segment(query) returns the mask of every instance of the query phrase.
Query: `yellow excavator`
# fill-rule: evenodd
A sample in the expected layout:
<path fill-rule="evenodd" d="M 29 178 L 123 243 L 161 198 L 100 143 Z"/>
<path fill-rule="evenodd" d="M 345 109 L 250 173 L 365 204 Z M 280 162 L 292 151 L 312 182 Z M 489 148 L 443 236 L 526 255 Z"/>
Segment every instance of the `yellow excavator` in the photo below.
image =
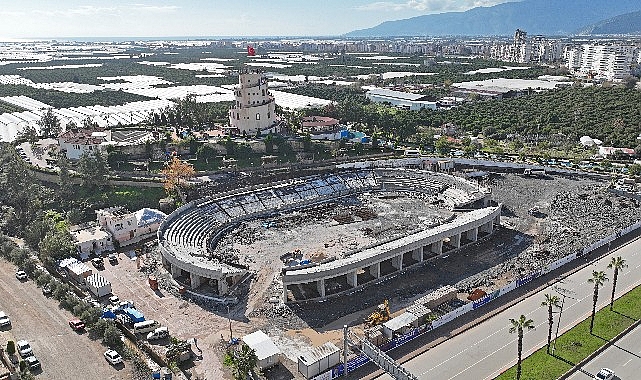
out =
<path fill-rule="evenodd" d="M 386 298 L 384 302 L 378 305 L 376 310 L 369 315 L 364 321 L 366 327 L 372 327 L 384 323 L 390 319 L 390 311 L 388 301 Z"/>

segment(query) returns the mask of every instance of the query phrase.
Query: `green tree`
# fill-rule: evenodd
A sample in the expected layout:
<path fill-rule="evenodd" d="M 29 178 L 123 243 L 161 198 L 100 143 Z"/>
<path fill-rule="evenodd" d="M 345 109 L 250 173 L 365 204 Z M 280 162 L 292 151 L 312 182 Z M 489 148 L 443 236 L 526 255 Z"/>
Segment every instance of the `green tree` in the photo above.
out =
<path fill-rule="evenodd" d="M 610 262 L 608 265 L 608 269 L 614 269 L 613 278 L 613 283 L 610 304 L 610 310 L 613 310 L 613 305 L 615 294 L 618 277 L 619 271 L 627 267 L 626 260 L 619 256 L 617 257 L 612 257 Z"/>
<path fill-rule="evenodd" d="M 628 169 L 628 173 L 632 176 L 637 176 L 641 174 L 641 165 L 637 164 L 631 164 Z M 641 154 L 641 149 L 639 151 Z M 639 155 L 639 153 L 636 154 Z"/>
<path fill-rule="evenodd" d="M 435 143 L 435 147 L 437 152 L 442 155 L 444 155 L 449 154 L 452 148 L 452 144 L 446 136 L 441 136 Z"/>
<path fill-rule="evenodd" d="M 205 143 L 198 147 L 196 152 L 197 158 L 197 159 L 202 161 L 203 160 L 207 163 L 209 163 L 209 160 L 215 158 L 217 153 L 216 151 L 211 144 Z"/>
<path fill-rule="evenodd" d="M 547 343 L 547 352 L 549 355 L 553 328 L 553 308 L 557 308 L 560 307 L 559 302 L 559 297 L 555 295 L 545 294 L 545 300 L 541 304 L 542 307 L 548 307 L 548 326 L 549 324 Z"/>
<path fill-rule="evenodd" d="M 53 108 L 48 108 L 41 118 L 37 123 L 40 127 L 40 135 L 45 138 L 52 137 L 57 137 L 61 133 L 62 129 L 61 125 L 60 120 L 53 112 Z"/>
<path fill-rule="evenodd" d="M 91 189 L 101 188 L 106 185 L 109 173 L 109 168 L 106 160 L 102 153 L 98 150 L 96 150 L 92 153 L 86 152 L 80 156 L 77 166 L 77 171 L 82 180 L 81 185 L 84 187 Z"/>
<path fill-rule="evenodd" d="M 120 330 L 116 327 L 114 323 L 109 323 L 105 329 L 103 336 L 102 343 L 109 347 L 113 349 L 117 349 L 123 347 L 123 342 L 121 338 L 121 334 Z"/>
<path fill-rule="evenodd" d="M 518 340 L 517 351 L 518 355 L 517 357 L 516 380 L 520 380 L 522 370 L 521 366 L 522 362 L 523 338 L 524 334 L 524 330 L 530 330 L 535 328 L 533 319 L 527 319 L 524 315 L 520 315 L 519 319 L 510 319 L 511 326 L 509 330 L 510 333 L 514 333 L 517 332 L 518 336 Z"/>
<path fill-rule="evenodd" d="M 76 248 L 72 237 L 68 230 L 61 228 L 54 228 L 49 231 L 39 245 L 42 261 L 49 263 L 73 256 L 76 252 Z"/>
<path fill-rule="evenodd" d="M 15 355 L 16 351 L 16 346 L 14 341 L 13 340 L 9 340 L 7 343 L 6 347 L 6 351 L 9 356 L 11 356 Z"/>
<path fill-rule="evenodd" d="M 234 380 L 245 380 L 251 371 L 256 367 L 258 360 L 255 351 L 243 343 L 239 348 L 228 350 L 225 355 L 223 364 L 231 369 Z"/>
<path fill-rule="evenodd" d="M 606 275 L 604 271 L 596 271 L 596 270 L 592 272 L 592 278 L 588 279 L 588 283 L 594 283 L 593 303 L 591 316 L 590 327 L 590 332 L 592 335 L 594 325 L 594 321 L 598 299 L 599 287 L 603 286 L 606 280 L 608 280 Z"/>

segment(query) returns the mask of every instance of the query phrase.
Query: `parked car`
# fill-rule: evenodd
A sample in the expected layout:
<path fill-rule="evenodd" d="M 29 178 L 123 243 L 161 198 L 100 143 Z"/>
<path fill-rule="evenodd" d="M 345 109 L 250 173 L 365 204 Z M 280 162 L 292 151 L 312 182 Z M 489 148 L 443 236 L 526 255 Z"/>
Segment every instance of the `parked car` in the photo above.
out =
<path fill-rule="evenodd" d="M 9 318 L 4 312 L 0 311 L 0 327 L 9 327 L 11 326 L 11 322 Z"/>
<path fill-rule="evenodd" d="M 84 330 L 85 326 L 85 324 L 79 319 L 73 319 L 68 322 L 69 326 L 75 331 L 80 331 Z"/>
<path fill-rule="evenodd" d="M 110 364 L 115 365 L 120 364 L 118 363 L 123 363 L 123 359 L 120 355 L 119 353 L 114 350 L 108 350 L 103 353 L 105 358 Z"/>
<path fill-rule="evenodd" d="M 28 341 L 24 340 L 20 340 L 15 344 L 17 344 L 17 348 L 19 353 L 23 358 L 26 357 L 33 355 L 33 350 Z"/>
<path fill-rule="evenodd" d="M 42 287 L 42 294 L 46 296 L 48 296 L 52 294 L 52 290 L 50 286 L 48 285 L 46 285 Z"/>
<path fill-rule="evenodd" d="M 118 263 L 118 259 L 116 255 L 112 253 L 108 255 L 108 260 L 110 264 L 114 265 Z"/>
<path fill-rule="evenodd" d="M 102 257 L 98 257 L 91 260 L 93 266 L 99 269 L 102 268 L 104 268 L 104 260 Z"/>
<path fill-rule="evenodd" d="M 163 326 L 163 327 L 156 328 L 154 331 L 150 332 L 147 336 L 147 340 L 151 340 L 162 339 L 169 337 L 169 333 L 168 328 Z"/>
<path fill-rule="evenodd" d="M 21 271 L 23 270 L 18 270 L 15 275 L 16 275 L 16 278 L 21 281 L 26 281 L 28 277 L 26 273 L 27 272 Z"/>
<path fill-rule="evenodd" d="M 615 375 L 614 371 L 608 368 L 602 368 L 594 377 L 595 379 L 602 380 L 609 380 L 613 379 Z"/>
<path fill-rule="evenodd" d="M 29 356 L 24 359 L 27 364 L 28 365 L 30 370 L 33 371 L 37 370 L 41 368 L 41 365 L 38 359 L 33 355 Z"/>

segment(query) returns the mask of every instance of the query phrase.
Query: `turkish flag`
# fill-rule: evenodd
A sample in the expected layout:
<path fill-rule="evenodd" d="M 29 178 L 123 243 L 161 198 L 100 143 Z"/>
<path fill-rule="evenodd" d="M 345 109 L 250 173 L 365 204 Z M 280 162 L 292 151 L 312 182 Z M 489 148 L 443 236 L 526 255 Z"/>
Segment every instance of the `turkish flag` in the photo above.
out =
<path fill-rule="evenodd" d="M 247 46 L 247 52 L 248 56 L 255 56 L 255 49 L 251 46 Z"/>

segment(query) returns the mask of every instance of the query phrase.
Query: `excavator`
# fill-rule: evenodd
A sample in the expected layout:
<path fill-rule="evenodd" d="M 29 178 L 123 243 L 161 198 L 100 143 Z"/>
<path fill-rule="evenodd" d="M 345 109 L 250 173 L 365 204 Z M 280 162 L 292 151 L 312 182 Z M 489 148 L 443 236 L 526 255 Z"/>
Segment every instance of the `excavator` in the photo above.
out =
<path fill-rule="evenodd" d="M 382 324 L 390 319 L 390 311 L 388 301 L 386 298 L 384 302 L 378 305 L 376 310 L 369 315 L 364 321 L 366 327 L 373 327 Z"/>

